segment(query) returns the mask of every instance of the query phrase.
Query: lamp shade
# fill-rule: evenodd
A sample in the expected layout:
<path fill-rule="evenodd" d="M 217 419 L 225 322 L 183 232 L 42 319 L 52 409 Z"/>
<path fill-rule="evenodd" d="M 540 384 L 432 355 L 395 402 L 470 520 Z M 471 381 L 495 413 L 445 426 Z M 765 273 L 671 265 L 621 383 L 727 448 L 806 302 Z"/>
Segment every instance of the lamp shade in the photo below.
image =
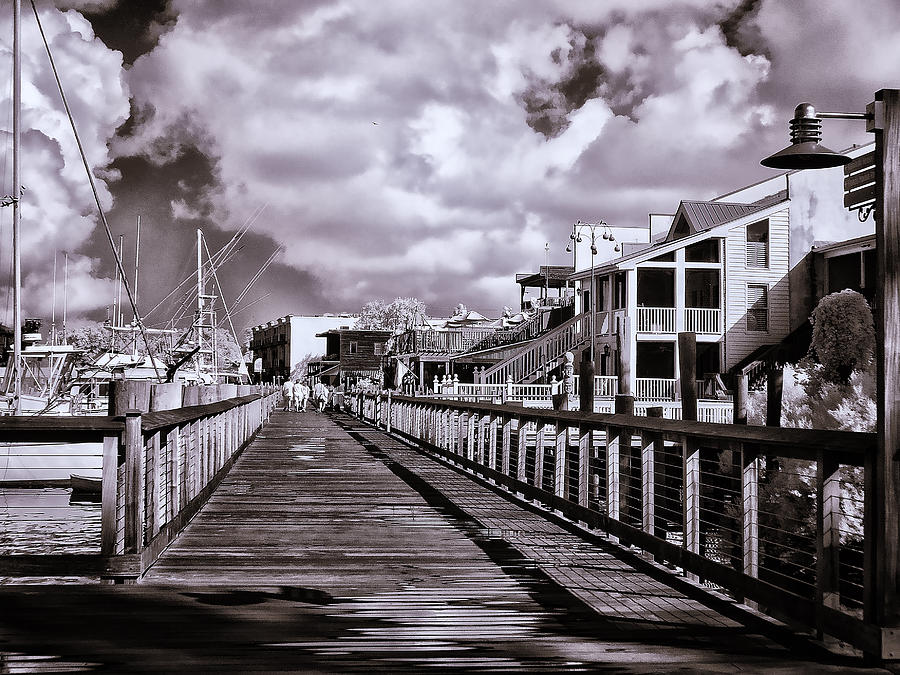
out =
<path fill-rule="evenodd" d="M 830 168 L 845 165 L 851 161 L 850 157 L 835 152 L 816 142 L 804 142 L 793 144 L 762 160 L 761 165 L 771 168 L 792 170 L 801 169 L 813 169 Z"/>

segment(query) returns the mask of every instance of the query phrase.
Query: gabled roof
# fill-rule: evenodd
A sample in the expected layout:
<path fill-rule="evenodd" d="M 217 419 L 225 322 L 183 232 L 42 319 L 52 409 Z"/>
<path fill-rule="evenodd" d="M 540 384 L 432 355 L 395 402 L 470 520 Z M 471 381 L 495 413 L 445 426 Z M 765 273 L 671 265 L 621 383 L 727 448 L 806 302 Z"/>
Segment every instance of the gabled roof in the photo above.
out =
<path fill-rule="evenodd" d="M 770 204 L 758 203 L 751 204 L 704 201 L 681 201 L 665 241 L 676 238 L 675 234 L 680 225 L 687 224 L 688 233 L 680 233 L 681 237 L 708 230 L 765 208 Z"/>

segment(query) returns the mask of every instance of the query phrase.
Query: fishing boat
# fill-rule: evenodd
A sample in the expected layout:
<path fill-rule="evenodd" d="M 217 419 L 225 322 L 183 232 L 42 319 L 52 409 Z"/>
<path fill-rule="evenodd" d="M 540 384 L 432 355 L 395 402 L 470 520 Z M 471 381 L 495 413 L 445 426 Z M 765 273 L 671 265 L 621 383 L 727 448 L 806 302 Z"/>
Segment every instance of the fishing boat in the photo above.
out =
<path fill-rule="evenodd" d="M 102 487 L 102 478 L 99 476 L 88 476 L 76 474 L 70 474 L 70 482 L 73 493 L 96 494 L 100 494 Z"/>

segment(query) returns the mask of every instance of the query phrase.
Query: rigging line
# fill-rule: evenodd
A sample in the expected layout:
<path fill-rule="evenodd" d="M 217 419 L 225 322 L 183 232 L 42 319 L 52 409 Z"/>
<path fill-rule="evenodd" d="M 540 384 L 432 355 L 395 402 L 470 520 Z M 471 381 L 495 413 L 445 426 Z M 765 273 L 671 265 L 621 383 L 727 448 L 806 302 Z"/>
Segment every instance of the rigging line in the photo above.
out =
<path fill-rule="evenodd" d="M 235 309 L 231 314 L 234 315 L 241 312 L 255 304 L 269 297 L 273 293 L 269 292 L 262 296 L 247 303 L 239 308 Z"/>
<path fill-rule="evenodd" d="M 184 318 L 191 309 L 193 304 L 197 298 L 196 286 L 189 286 L 182 295 L 176 310 L 173 314 L 171 321 L 176 322 Z M 232 259 L 243 247 L 242 246 L 232 251 L 216 265 L 212 265 L 209 261 L 203 263 L 202 270 L 205 274 L 211 273 L 215 274 L 217 270 Z M 169 295 L 170 296 L 182 286 L 193 279 L 189 276 L 179 284 Z"/>
<path fill-rule="evenodd" d="M 152 314 L 162 306 L 181 288 L 186 284 L 196 280 L 196 274 L 192 273 L 177 285 L 151 309 L 145 314 L 144 318 Z M 243 247 L 242 246 L 228 253 L 226 257 L 219 262 L 219 258 L 225 248 L 224 245 L 216 254 L 214 258 L 204 263 L 203 267 L 205 273 L 208 265 L 212 267 L 214 261 L 219 267 L 230 261 Z M 189 287 L 180 301 L 179 307 L 186 303 L 192 302 L 192 300 L 185 299 L 197 289 Z"/>
<path fill-rule="evenodd" d="M 244 353 L 241 347 L 241 342 L 238 338 L 233 324 L 225 297 L 224 289 L 222 288 L 215 269 L 215 267 L 212 271 L 214 281 L 220 292 L 223 306 L 225 310 L 226 317 L 231 328 L 232 335 L 243 359 Z M 208 257 L 211 256 L 205 239 L 201 234 L 201 238 Z"/>
<path fill-rule="evenodd" d="M 264 263 L 254 276 L 250 280 L 235 300 L 235 305 L 239 304 L 249 291 L 253 285 L 261 276 L 272 263 L 275 259 L 285 248 L 284 246 L 279 246 Z"/>
<path fill-rule="evenodd" d="M 66 96 L 41 22 L 36 7 L 34 0 L 31 0 L 32 9 L 43 41 L 65 110 L 71 126 L 91 188 L 101 220 L 111 248 L 114 253 L 116 265 L 122 275 L 123 285 L 136 318 L 139 316 L 132 290 L 128 281 L 121 260 L 116 252 L 113 236 L 101 204 L 95 181 L 89 164 Z M 158 380 L 162 381 L 150 343 L 140 320 L 138 318 L 137 323 L 141 330 L 145 345 Z"/>

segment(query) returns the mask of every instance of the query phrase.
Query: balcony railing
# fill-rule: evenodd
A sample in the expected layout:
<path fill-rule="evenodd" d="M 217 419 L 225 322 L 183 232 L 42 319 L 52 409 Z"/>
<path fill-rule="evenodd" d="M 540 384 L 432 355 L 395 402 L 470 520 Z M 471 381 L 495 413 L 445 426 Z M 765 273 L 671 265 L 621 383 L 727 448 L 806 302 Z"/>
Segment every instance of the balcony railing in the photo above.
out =
<path fill-rule="evenodd" d="M 635 396 L 638 400 L 653 401 L 666 401 L 675 399 L 675 379 L 655 378 L 636 378 L 635 385 Z"/>
<path fill-rule="evenodd" d="M 721 310 L 716 308 L 685 308 L 685 316 L 684 327 L 685 331 L 703 334 L 717 334 L 721 333 Z"/>
<path fill-rule="evenodd" d="M 641 332 L 664 333 L 676 333 L 676 309 L 673 307 L 637 307 L 637 331 Z"/>

